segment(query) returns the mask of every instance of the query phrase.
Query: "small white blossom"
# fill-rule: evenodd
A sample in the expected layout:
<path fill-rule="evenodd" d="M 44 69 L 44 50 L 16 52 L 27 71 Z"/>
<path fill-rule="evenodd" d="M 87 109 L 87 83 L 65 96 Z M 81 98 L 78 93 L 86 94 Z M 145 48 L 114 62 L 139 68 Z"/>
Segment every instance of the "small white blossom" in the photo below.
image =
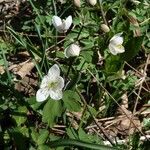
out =
<path fill-rule="evenodd" d="M 121 53 L 125 52 L 125 50 L 123 46 L 122 47 L 123 41 L 123 37 L 121 37 L 122 33 L 119 33 L 115 35 L 110 39 L 109 46 L 109 48 L 110 52 L 114 55 L 118 55 L 116 54 Z"/>
<path fill-rule="evenodd" d="M 67 58 L 72 57 L 79 56 L 81 48 L 80 50 L 80 47 L 76 44 L 71 44 L 70 46 L 66 48 L 64 52 L 66 58 L 67 56 Z"/>
<path fill-rule="evenodd" d="M 67 31 L 70 27 L 72 23 L 72 16 L 69 16 L 65 19 L 67 20 L 61 20 L 61 18 L 57 16 L 53 16 L 52 21 L 52 23 L 58 32 L 62 33 L 67 32 Z"/>
<path fill-rule="evenodd" d="M 36 95 L 36 100 L 39 102 L 45 101 L 48 97 L 49 95 L 52 99 L 57 100 L 61 100 L 63 95 L 62 90 L 64 86 L 64 80 L 60 75 L 60 70 L 57 64 L 56 64 L 52 66 L 49 70 L 47 75 L 43 77 L 43 79 L 41 83 L 40 88 L 37 92 Z"/>

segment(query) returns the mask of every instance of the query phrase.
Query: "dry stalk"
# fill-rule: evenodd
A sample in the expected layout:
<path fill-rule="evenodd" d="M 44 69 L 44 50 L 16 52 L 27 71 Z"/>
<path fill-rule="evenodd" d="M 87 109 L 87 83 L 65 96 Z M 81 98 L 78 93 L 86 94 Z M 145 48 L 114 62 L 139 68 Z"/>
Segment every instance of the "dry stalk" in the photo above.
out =
<path fill-rule="evenodd" d="M 87 70 L 91 75 L 97 82 L 102 88 L 102 89 L 106 91 L 106 92 L 118 106 L 126 116 L 135 127 L 144 137 L 145 135 L 145 137 L 148 141 L 149 139 L 148 140 L 144 133 L 139 129 L 133 121 L 131 117 L 129 116 L 128 115 L 125 110 L 125 107 L 123 110 L 122 107 L 120 105 L 115 99 L 108 91 L 105 87 L 104 88 L 102 84 L 101 86 L 101 84 L 93 74 L 88 68 Z"/>
<path fill-rule="evenodd" d="M 146 136 L 141 136 L 140 139 L 140 141 L 144 141 L 148 139 L 150 140 L 150 135 L 144 135 Z M 124 143 L 129 142 L 129 138 L 128 140 L 124 139 L 126 140 L 118 140 L 117 139 L 116 144 L 126 144 Z M 104 145 L 109 145 L 111 144 L 107 141 L 103 141 L 104 143 Z M 114 140 L 114 142 L 115 142 L 115 141 Z"/>
<path fill-rule="evenodd" d="M 148 67 L 148 63 L 150 58 L 150 54 L 148 54 L 148 55 L 144 69 L 144 77 L 142 79 L 139 89 L 137 97 L 133 111 L 133 116 L 135 114 L 136 110 L 136 109 L 138 102 L 141 92 L 143 84 L 144 80 L 145 82 L 147 68 Z"/>
<path fill-rule="evenodd" d="M 100 126 L 96 118 L 95 119 L 95 115 L 94 117 L 89 109 L 86 101 L 78 89 L 76 87 L 76 90 L 83 102 L 87 107 L 88 110 L 90 114 L 93 119 L 94 123 L 96 124 L 99 129 L 103 134 L 108 141 L 113 145 L 115 144 L 113 142 L 112 139 L 109 138 L 109 137 L 102 126 Z"/>

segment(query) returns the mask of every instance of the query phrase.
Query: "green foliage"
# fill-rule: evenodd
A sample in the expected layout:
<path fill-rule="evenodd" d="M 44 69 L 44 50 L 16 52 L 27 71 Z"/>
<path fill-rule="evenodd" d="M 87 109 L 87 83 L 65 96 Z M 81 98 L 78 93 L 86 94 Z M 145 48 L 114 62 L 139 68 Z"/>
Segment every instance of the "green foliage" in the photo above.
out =
<path fill-rule="evenodd" d="M 139 5 L 137 1 L 113 0 L 97 0 L 97 4 L 93 6 L 89 4 L 87 0 L 81 0 L 81 7 L 74 6 L 74 0 L 42 0 L 29 0 L 17 7 L 22 11 L 16 13 L 15 17 L 5 18 L 5 14 L 1 14 L 2 18 L 0 22 L 0 103 L 0 149 L 43 150 L 54 149 L 58 150 L 69 149 L 115 149 L 121 147 L 124 149 L 129 148 L 133 150 L 147 150 L 149 147 L 149 141 L 140 142 L 140 135 L 138 132 L 132 135 L 128 145 L 125 143 L 112 145 L 114 147 L 104 146 L 103 140 L 108 140 L 96 127 L 93 117 L 100 121 L 104 117 L 118 117 L 118 104 L 121 105 L 122 101 L 122 95 L 127 94 L 129 107 L 126 110 L 132 112 L 138 96 L 139 99 L 136 111 L 137 118 L 143 123 L 142 132 L 146 131 L 150 129 L 150 119 L 145 116 L 139 115 L 140 110 L 143 110 L 142 104 L 147 104 L 150 97 L 148 92 L 149 78 L 144 76 L 143 69 L 148 77 L 149 74 L 148 69 L 145 71 L 145 59 L 150 51 L 149 30 L 149 5 L 148 0 L 141 0 Z M 57 101 L 49 98 L 46 102 L 40 103 L 36 101 L 36 93 L 43 78 L 43 75 L 47 74 L 49 69 L 53 64 L 57 64 L 60 68 L 60 73 L 64 80 L 65 84 L 63 91 L 63 98 Z M 52 19 L 55 14 L 65 20 L 70 14 L 74 20 L 71 26 L 65 33 L 59 33 L 53 25 Z M 122 46 L 125 46 L 125 52 L 120 54 L 114 55 L 110 53 L 109 46 L 110 40 L 116 33 L 122 33 L 123 41 Z M 79 44 L 81 50 L 79 56 L 65 59 L 64 50 L 73 43 Z M 23 71 L 26 75 L 22 79 L 18 78 L 18 72 L 29 62 L 33 62 L 35 67 L 31 70 L 26 67 Z M 112 136 L 110 131 L 112 126 L 107 125 L 107 118 L 105 123 L 98 122 L 102 127 L 106 124 L 104 128 L 110 139 Z M 141 79 L 145 78 L 140 94 L 138 93 L 139 87 L 135 86 Z M 129 135 L 125 134 L 123 135 L 119 132 L 115 140 L 124 138 L 129 140 Z M 101 29 L 101 24 L 108 24 L 110 31 L 106 33 Z M 18 57 L 19 52 L 24 52 L 29 56 Z M 24 82 L 33 90 L 30 94 L 30 89 L 22 86 Z M 32 81 L 31 75 L 34 75 L 34 81 Z M 142 57 L 140 62 L 137 56 Z M 28 77 L 29 82 L 25 81 Z M 11 9 L 7 12 L 11 13 Z M 118 48 L 122 45 L 118 44 Z M 132 63 L 134 59 L 136 63 Z M 147 68 L 150 66 L 148 62 Z M 0 2 L 0 9 L 2 4 Z M 1 12 L 3 11 L 3 6 Z"/>
<path fill-rule="evenodd" d="M 77 112 L 81 110 L 81 106 L 80 102 L 81 102 L 79 95 L 75 92 L 68 90 L 64 92 L 64 93 L 63 99 L 64 105 L 69 111 L 73 111 Z"/>
<path fill-rule="evenodd" d="M 137 150 L 139 146 L 140 138 L 139 134 L 138 133 L 134 133 L 132 140 L 132 150 Z"/>
<path fill-rule="evenodd" d="M 143 37 L 135 37 L 131 39 L 129 37 L 128 41 L 125 46 L 126 51 L 124 54 L 123 53 L 121 58 L 126 61 L 128 61 L 132 59 L 133 57 L 137 55 L 137 54 L 140 50 L 142 45 L 143 39 Z"/>
<path fill-rule="evenodd" d="M 48 138 L 49 132 L 47 130 L 43 130 L 38 134 L 40 134 L 37 140 L 37 144 L 40 145 L 41 145 L 46 142 L 47 136 Z"/>
<path fill-rule="evenodd" d="M 63 110 L 62 106 L 62 102 L 60 101 L 56 101 L 49 99 L 51 100 L 48 100 L 43 109 L 43 116 L 42 118 L 43 122 L 49 123 L 48 124 L 51 128 L 55 123 L 57 118 L 60 117 Z"/>

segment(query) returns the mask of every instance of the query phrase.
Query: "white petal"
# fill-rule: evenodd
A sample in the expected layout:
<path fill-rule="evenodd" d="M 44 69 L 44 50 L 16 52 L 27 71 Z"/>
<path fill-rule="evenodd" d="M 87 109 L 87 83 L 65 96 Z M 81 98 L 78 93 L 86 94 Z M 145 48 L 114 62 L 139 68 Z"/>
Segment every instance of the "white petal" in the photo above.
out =
<path fill-rule="evenodd" d="M 66 58 L 69 58 L 70 56 L 68 52 L 68 48 L 67 47 L 64 51 L 64 54 Z"/>
<path fill-rule="evenodd" d="M 52 23 L 56 29 L 60 26 L 62 25 L 62 21 L 60 17 L 56 16 L 53 16 L 52 19 Z"/>
<path fill-rule="evenodd" d="M 62 25 L 61 25 L 57 27 L 57 31 L 60 33 L 64 33 L 65 32 L 64 27 L 65 26 L 63 22 Z"/>
<path fill-rule="evenodd" d="M 57 83 L 57 88 L 58 90 L 62 90 L 62 89 L 64 86 L 64 80 L 60 75 L 57 79 L 58 85 Z"/>
<path fill-rule="evenodd" d="M 49 94 L 49 93 L 48 89 L 44 88 L 43 89 L 39 89 L 36 94 L 36 99 L 38 102 L 42 102 L 46 100 L 48 98 Z"/>
<path fill-rule="evenodd" d="M 123 43 L 123 37 L 121 37 L 121 34 L 123 33 L 119 33 L 115 35 L 110 39 L 110 43 L 116 45 L 122 45 Z"/>
<path fill-rule="evenodd" d="M 72 23 L 72 16 L 68 16 L 65 21 L 65 23 L 64 30 L 68 30 L 70 27 Z"/>
<path fill-rule="evenodd" d="M 119 53 L 123 53 L 125 50 L 123 46 L 121 45 L 117 46 L 110 43 L 109 45 L 109 49 L 110 51 L 113 55 L 117 55 Z"/>
<path fill-rule="evenodd" d="M 44 76 L 41 83 L 40 88 L 45 88 L 47 86 L 48 82 L 50 79 L 48 75 L 47 75 L 45 76 Z"/>
<path fill-rule="evenodd" d="M 55 100 L 59 100 L 62 99 L 63 95 L 62 91 L 61 90 L 57 90 L 55 91 L 51 90 L 50 93 L 50 97 Z"/>
<path fill-rule="evenodd" d="M 121 45 L 118 47 L 116 47 L 116 48 L 118 52 L 118 53 L 122 53 L 125 52 L 125 48 Z"/>
<path fill-rule="evenodd" d="M 48 74 L 48 75 L 50 78 L 54 78 L 60 76 L 60 70 L 58 65 L 56 64 L 55 64 L 49 69 Z"/>

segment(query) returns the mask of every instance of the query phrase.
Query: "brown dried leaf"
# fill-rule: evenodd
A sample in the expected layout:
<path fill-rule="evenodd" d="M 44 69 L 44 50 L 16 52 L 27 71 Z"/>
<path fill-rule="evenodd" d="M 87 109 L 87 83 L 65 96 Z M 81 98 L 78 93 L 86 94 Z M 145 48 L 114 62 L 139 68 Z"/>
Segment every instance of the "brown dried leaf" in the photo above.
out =
<path fill-rule="evenodd" d="M 28 62 L 24 64 L 18 72 L 15 73 L 18 75 L 23 79 L 34 67 L 35 66 L 33 62 Z"/>
<path fill-rule="evenodd" d="M 119 125 L 117 127 L 119 133 L 123 135 L 127 135 L 129 134 L 127 133 L 132 134 L 137 130 L 137 127 L 140 131 L 141 129 L 141 125 L 140 121 L 137 117 L 133 117 L 133 118 L 130 119 L 125 116 L 121 121 Z M 132 119 L 132 121 L 131 123 L 131 119 Z"/>
<path fill-rule="evenodd" d="M 135 26 L 136 28 L 134 31 L 134 36 L 136 37 L 141 36 L 141 32 L 140 29 L 139 24 L 136 18 L 130 15 L 129 14 L 128 18 L 131 24 Z"/>

